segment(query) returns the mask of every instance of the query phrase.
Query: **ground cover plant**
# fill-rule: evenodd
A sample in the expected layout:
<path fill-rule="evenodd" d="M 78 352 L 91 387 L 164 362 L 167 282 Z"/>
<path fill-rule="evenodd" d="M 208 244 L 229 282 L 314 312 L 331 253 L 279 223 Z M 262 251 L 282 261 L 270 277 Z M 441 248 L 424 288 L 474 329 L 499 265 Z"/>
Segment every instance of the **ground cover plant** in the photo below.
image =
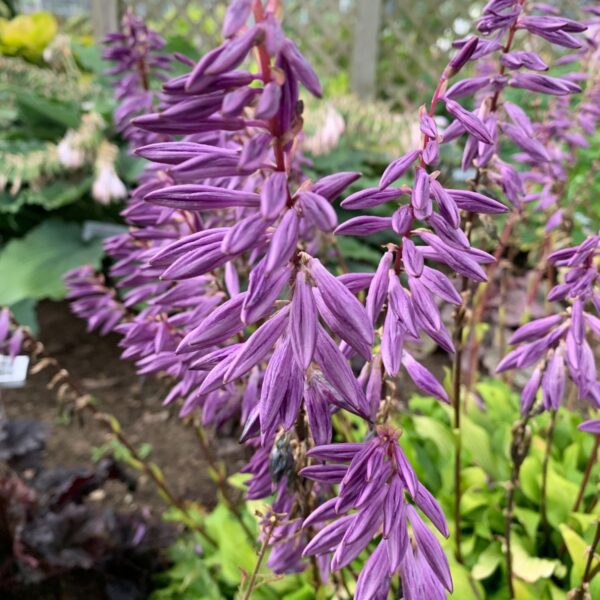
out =
<path fill-rule="evenodd" d="M 85 265 L 66 276 L 73 311 L 101 333 L 120 333 L 124 359 L 133 360 L 140 374 L 156 374 L 172 383 L 164 405 L 177 407 L 184 423 L 194 428 L 221 496 L 213 512 L 174 496 L 159 467 L 139 454 L 114 419 L 102 414 L 94 401 L 36 346 L 31 334 L 3 311 L 0 317 L 0 342 L 13 357 L 23 344 L 38 351 L 39 364 L 56 368 L 55 383 L 77 410 L 90 412 L 114 434 L 130 463 L 155 481 L 170 508 L 168 515 L 190 530 L 171 550 L 175 566 L 162 576 L 155 598 L 406 598 L 593 598 L 600 594 L 597 470 L 600 389 L 595 362 L 600 331 L 600 239 L 596 217 L 579 218 L 595 190 L 577 180 L 580 162 L 588 160 L 600 115 L 600 10 L 590 4 L 576 21 L 549 5 L 518 0 L 493 0 L 484 7 L 473 34 L 460 41 L 425 104 L 414 114 L 415 144 L 362 185 L 359 171 L 325 172 L 318 155 L 310 159 L 303 148 L 304 94 L 323 95 L 317 74 L 281 26 L 286 14 L 278 0 L 233 0 L 223 23 L 224 43 L 195 61 L 180 54 L 166 55 L 163 40 L 130 12 L 125 16 L 122 31 L 107 37 L 105 54 L 116 80 L 116 125 L 133 153 L 149 161 L 122 214 L 130 230 L 105 242 L 112 264 L 104 274 Z M 210 453 L 222 434 L 234 432 L 249 455 L 241 474 L 230 474 Z M 348 238 L 365 251 L 369 259 L 356 261 L 348 252 Z"/>

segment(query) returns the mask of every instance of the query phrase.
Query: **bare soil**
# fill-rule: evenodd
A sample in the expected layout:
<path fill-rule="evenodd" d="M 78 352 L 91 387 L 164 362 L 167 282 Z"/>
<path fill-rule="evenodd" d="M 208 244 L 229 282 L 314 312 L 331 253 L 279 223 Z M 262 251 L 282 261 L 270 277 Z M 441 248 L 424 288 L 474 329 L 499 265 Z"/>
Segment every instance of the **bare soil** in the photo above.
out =
<path fill-rule="evenodd" d="M 38 336 L 50 354 L 60 362 L 81 385 L 98 400 L 100 409 L 117 417 L 127 438 L 136 446 L 150 443 L 152 450 L 150 456 L 164 471 L 167 482 L 178 497 L 196 500 L 211 506 L 216 498 L 216 489 L 207 472 L 207 468 L 194 432 L 183 424 L 177 415 L 177 406 L 163 407 L 161 402 L 168 392 L 168 382 L 158 380 L 154 377 L 141 378 L 135 372 L 134 365 L 120 359 L 119 338 L 115 334 L 104 337 L 86 331 L 84 323 L 70 313 L 67 304 L 62 302 L 41 302 L 38 309 L 40 329 Z M 2 400 L 8 416 L 34 419 L 47 422 L 51 429 L 47 447 L 45 464 L 49 466 L 72 466 L 90 463 L 93 449 L 101 446 L 108 441 L 108 436 L 101 427 L 92 420 L 65 422 L 65 411 L 52 391 L 47 389 L 48 371 L 30 376 L 24 388 L 2 391 Z M 132 508 L 143 508 L 159 515 L 165 508 L 152 483 L 141 475 L 137 490 L 126 499 Z M 213 447 L 215 454 L 230 465 L 232 470 L 243 465 L 243 454 L 236 440 L 220 437 L 218 445 Z"/>

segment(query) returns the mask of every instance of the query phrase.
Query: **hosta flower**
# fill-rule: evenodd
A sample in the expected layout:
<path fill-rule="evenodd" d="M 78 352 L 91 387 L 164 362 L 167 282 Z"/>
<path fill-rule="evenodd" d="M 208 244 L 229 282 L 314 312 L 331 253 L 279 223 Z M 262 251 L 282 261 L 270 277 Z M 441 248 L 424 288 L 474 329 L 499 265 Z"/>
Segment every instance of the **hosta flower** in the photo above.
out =
<path fill-rule="evenodd" d="M 414 597 L 444 597 L 444 589 L 452 592 L 452 582 L 446 556 L 436 537 L 425 524 L 415 506 L 427 516 L 443 535 L 448 536 L 448 529 L 441 509 L 431 494 L 418 480 L 398 441 L 398 432 L 383 426 L 370 442 L 354 444 L 337 444 L 318 446 L 309 451 L 309 457 L 326 462 L 305 467 L 300 474 L 322 483 L 339 485 L 338 495 L 318 507 L 304 522 L 304 528 L 331 521 L 328 525 L 322 527 L 305 548 L 304 554 L 331 555 L 331 570 L 337 570 L 349 564 L 360 555 L 370 542 L 381 534 L 376 550 L 367 562 L 358 582 L 358 589 L 365 589 L 364 596 L 357 594 L 356 598 L 386 596 L 391 578 L 395 573 L 400 573 L 407 590 L 405 594 L 416 594 L 418 589 L 427 595 Z"/>
<path fill-rule="evenodd" d="M 580 400 L 588 400 L 592 407 L 600 408 L 600 387 L 593 348 L 592 339 L 600 337 L 600 276 L 598 258 L 600 254 L 600 236 L 591 236 L 580 245 L 559 250 L 550 255 L 550 259 L 564 275 L 563 281 L 550 290 L 548 297 L 550 301 L 563 303 L 564 311 L 526 323 L 515 332 L 509 341 L 518 347 L 507 355 L 498 366 L 498 372 L 516 368 L 536 367 L 522 394 L 522 412 L 529 412 L 535 400 L 538 389 L 542 389 L 542 402 L 545 409 L 558 409 L 564 397 L 567 375 L 576 386 Z"/>
<path fill-rule="evenodd" d="M 95 166 L 95 179 L 92 186 L 92 195 L 95 200 L 101 204 L 109 204 L 114 201 L 126 199 L 127 195 L 127 189 L 117 174 L 115 167 L 115 161 L 118 151 L 116 147 L 104 141 L 98 151 Z"/>

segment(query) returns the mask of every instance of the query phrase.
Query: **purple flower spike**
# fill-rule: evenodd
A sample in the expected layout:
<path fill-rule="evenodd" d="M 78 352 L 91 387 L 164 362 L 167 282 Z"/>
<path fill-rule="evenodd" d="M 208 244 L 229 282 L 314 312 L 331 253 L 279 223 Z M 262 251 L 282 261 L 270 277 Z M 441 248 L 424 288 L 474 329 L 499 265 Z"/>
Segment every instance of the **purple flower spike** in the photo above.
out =
<path fill-rule="evenodd" d="M 296 248 L 298 239 L 299 223 L 299 219 L 296 211 L 293 207 L 286 211 L 279 224 L 272 238 L 267 255 L 266 264 L 266 273 L 270 273 L 286 263 L 292 256 Z"/>
<path fill-rule="evenodd" d="M 417 387 L 423 391 L 436 397 L 444 402 L 449 403 L 449 399 L 444 389 L 434 376 L 424 367 L 417 362 L 408 352 L 404 351 L 402 355 L 402 363 L 411 378 Z"/>
<path fill-rule="evenodd" d="M 273 219 L 278 216 L 288 200 L 289 195 L 288 188 L 287 177 L 285 173 L 280 171 L 274 171 L 271 175 L 265 182 L 262 188 L 260 197 L 261 207 L 261 212 L 265 219 Z"/>
<path fill-rule="evenodd" d="M 390 582 L 391 579 L 389 573 L 390 567 L 390 563 L 386 549 L 386 545 L 382 541 L 370 556 L 362 570 L 358 579 L 356 588 L 355 597 L 364 600 L 384 600 L 388 597 Z"/>
<path fill-rule="evenodd" d="M 413 529 L 417 546 L 424 556 L 431 569 L 439 580 L 449 592 L 452 592 L 453 588 L 448 562 L 444 552 L 436 538 L 426 526 L 421 518 L 413 507 L 409 506 L 407 509 L 407 515 Z"/>
<path fill-rule="evenodd" d="M 432 214 L 432 205 L 430 193 L 430 178 L 426 170 L 418 166 L 414 186 L 412 191 L 411 202 L 414 212 L 416 218 L 425 219 Z"/>

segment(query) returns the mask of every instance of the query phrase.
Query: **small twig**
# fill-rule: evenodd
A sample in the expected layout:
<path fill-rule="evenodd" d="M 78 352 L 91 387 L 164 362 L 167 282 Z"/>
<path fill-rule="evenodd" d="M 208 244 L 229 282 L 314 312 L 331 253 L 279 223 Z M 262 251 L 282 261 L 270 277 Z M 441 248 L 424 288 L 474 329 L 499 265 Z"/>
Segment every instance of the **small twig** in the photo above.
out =
<path fill-rule="evenodd" d="M 266 531 L 265 536 L 261 545 L 256 563 L 252 573 L 246 590 L 241 600 L 248 600 L 251 598 L 251 594 L 256 584 L 256 579 L 266 553 L 270 539 L 277 524 L 277 515 L 271 515 L 269 519 L 269 525 Z"/>
<path fill-rule="evenodd" d="M 336 237 L 333 235 L 331 235 L 331 239 L 329 241 L 334 252 L 340 268 L 343 274 L 346 274 L 350 272 L 350 270 L 345 258 L 340 249 Z"/>

